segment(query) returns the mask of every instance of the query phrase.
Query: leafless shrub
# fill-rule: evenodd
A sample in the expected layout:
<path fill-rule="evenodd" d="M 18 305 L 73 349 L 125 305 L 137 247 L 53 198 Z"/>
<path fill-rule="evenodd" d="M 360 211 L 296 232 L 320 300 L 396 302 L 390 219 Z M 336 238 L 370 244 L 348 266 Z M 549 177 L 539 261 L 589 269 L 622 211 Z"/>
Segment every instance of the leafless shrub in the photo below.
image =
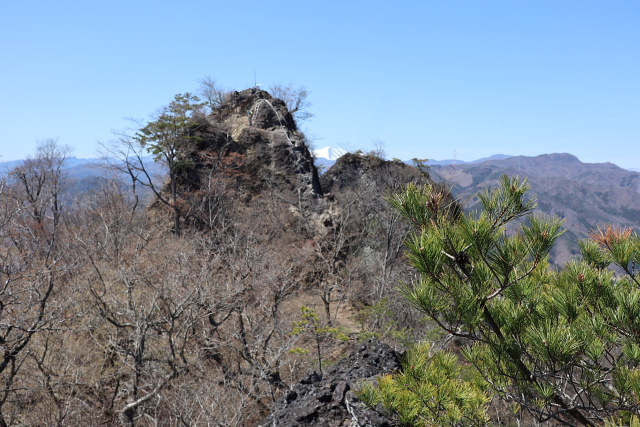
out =
<path fill-rule="evenodd" d="M 311 105 L 308 99 L 309 93 L 304 86 L 294 87 L 292 83 L 290 83 L 285 85 L 278 83 L 270 86 L 269 91 L 273 97 L 278 98 L 285 102 L 288 110 L 294 117 L 297 121 L 301 122 L 311 118 L 315 115 L 308 110 Z"/>

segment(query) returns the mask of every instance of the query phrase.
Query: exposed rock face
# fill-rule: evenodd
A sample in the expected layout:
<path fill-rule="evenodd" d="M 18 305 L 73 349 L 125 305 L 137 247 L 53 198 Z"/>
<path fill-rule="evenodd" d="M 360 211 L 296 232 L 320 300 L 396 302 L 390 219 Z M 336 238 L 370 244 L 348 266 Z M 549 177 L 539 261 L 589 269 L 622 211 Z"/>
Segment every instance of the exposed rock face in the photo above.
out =
<path fill-rule="evenodd" d="M 303 134 L 298 131 L 295 121 L 282 100 L 274 98 L 268 93 L 256 88 L 231 93 L 227 102 L 207 115 L 194 116 L 193 124 L 188 131 L 192 142 L 179 146 L 176 158 L 177 169 L 175 177 L 180 221 L 184 226 L 193 225 L 197 227 L 211 226 L 211 212 L 222 207 L 227 210 L 232 205 L 243 206 L 247 209 L 259 209 L 248 205 L 252 199 L 277 199 L 288 204 L 290 214 L 298 218 L 310 219 L 319 224 L 324 221 L 317 220 L 327 209 L 317 171 Z M 166 199 L 171 200 L 172 190 L 168 181 L 163 190 Z M 166 209 L 166 204 L 156 203 L 151 207 Z"/>
<path fill-rule="evenodd" d="M 377 299 L 402 273 L 401 249 L 407 227 L 394 219 L 381 195 L 399 189 L 408 182 L 428 182 L 428 175 L 400 162 L 389 162 L 374 156 L 346 155 L 323 177 L 326 188 L 334 194 L 326 197 L 305 140 L 283 102 L 256 88 L 232 93 L 228 102 L 200 121 L 194 132 L 198 142 L 182 149 L 178 159 L 185 164 L 178 178 L 184 208 L 182 213 L 185 220 L 197 225 L 199 221 L 220 234 L 238 224 L 251 229 L 246 235 L 239 227 L 233 237 L 248 236 L 260 245 L 265 268 L 275 267 L 274 283 L 288 283 L 286 292 L 315 293 L 343 279 L 343 271 L 349 271 L 349 289 L 336 289 L 333 293 L 370 289 L 360 299 L 373 299 L 370 285 L 373 273 L 378 276 L 380 285 L 375 290 Z M 388 421 L 361 403 L 353 391 L 361 381 L 399 370 L 399 355 L 382 342 L 370 341 L 359 345 L 351 355 L 326 371 L 323 377 L 312 374 L 290 389 L 272 409 L 262 426 L 352 426 L 369 427 L 388 426 Z M 381 259 L 386 272 L 372 271 L 369 259 Z M 259 275 L 250 271 L 247 281 L 254 280 L 256 289 L 264 284 Z M 226 240 L 226 236 L 210 233 L 212 244 Z M 278 263 L 291 265 L 280 274 Z M 211 211 L 216 222 L 206 222 Z M 274 361 L 274 379 L 279 367 Z M 216 227 L 221 221 L 225 217 L 224 227 Z M 283 298 L 282 305 L 294 303 Z"/>
<path fill-rule="evenodd" d="M 211 115 L 210 122 L 214 127 L 228 130 L 230 137 L 225 143 L 229 150 L 245 154 L 243 168 L 261 180 L 272 180 L 292 191 L 300 191 L 302 196 L 314 198 L 323 195 L 313 158 L 305 143 L 304 136 L 298 132 L 295 122 L 282 100 L 274 98 L 267 92 L 254 88 L 242 91 L 232 93 L 228 102 Z"/>
<path fill-rule="evenodd" d="M 272 413 L 262 426 L 271 427 L 321 426 L 326 427 L 352 426 L 367 427 L 385 427 L 390 425 L 387 420 L 365 406 L 356 396 L 353 390 L 365 379 L 371 379 L 400 369 L 400 355 L 385 344 L 371 339 L 365 343 L 358 345 L 349 357 L 340 361 L 325 373 L 324 378 L 315 372 L 295 386 L 286 394 L 284 399 L 276 404 Z"/>
<path fill-rule="evenodd" d="M 253 196 L 267 188 L 285 193 L 292 192 L 296 199 L 313 200 L 323 195 L 313 158 L 306 145 L 304 135 L 297 131 L 295 122 L 282 100 L 271 97 L 270 93 L 254 88 L 231 94 L 227 103 L 214 110 L 208 117 L 201 116 L 190 132 L 197 142 L 180 148 L 177 160 L 187 165 L 178 171 L 178 183 L 181 192 L 186 194 L 201 190 L 208 185 L 207 179 L 213 174 L 235 182 L 235 188 L 246 196 Z"/>

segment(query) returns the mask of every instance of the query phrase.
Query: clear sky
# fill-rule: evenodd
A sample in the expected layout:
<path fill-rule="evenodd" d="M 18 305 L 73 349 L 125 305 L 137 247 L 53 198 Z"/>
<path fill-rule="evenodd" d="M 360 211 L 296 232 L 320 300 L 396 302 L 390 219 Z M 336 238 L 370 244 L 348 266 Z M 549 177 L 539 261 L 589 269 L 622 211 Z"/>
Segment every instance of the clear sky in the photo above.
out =
<path fill-rule="evenodd" d="M 3 160 L 16 160 L 34 152 L 37 141 L 53 137 L 73 148 L 76 157 L 96 157 L 96 142 L 113 140 L 112 130 L 128 128 L 127 116 L 142 119 L 172 100 L 175 94 L 196 91 L 199 79 L 209 75 L 228 88 L 241 90 L 258 83 L 266 87 L 277 82 L 307 86 L 315 117 L 303 126 L 318 148 L 326 146 L 369 150 L 375 140 L 383 141 L 387 157 L 449 159 L 473 160 L 495 154 L 526 155 L 568 151 L 586 162 L 612 162 L 626 168 L 640 168 L 640 1 L 491 0 L 389 1 L 355 0 L 296 1 L 190 0 L 176 1 L 0 0 L 0 154 Z"/>

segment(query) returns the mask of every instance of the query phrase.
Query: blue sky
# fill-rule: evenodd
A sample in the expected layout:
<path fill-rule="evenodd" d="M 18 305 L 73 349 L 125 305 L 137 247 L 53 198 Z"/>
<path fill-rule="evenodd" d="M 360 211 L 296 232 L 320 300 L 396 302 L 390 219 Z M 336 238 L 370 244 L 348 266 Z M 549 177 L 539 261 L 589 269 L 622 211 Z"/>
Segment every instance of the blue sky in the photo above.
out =
<path fill-rule="evenodd" d="M 374 141 L 382 141 L 388 157 L 446 159 L 472 160 L 498 153 L 518 156 L 568 151 L 586 162 L 612 162 L 629 169 L 640 167 L 640 1 L 517 1 L 353 1 L 161 1 L 0 1 L 0 154 L 3 160 L 15 160 L 34 152 L 37 141 L 53 137 L 72 147 L 77 157 L 95 157 L 98 142 L 113 139 L 112 131 L 129 127 L 126 117 L 144 119 L 179 93 L 196 91 L 199 79 L 210 75 L 222 85 L 239 91 L 260 82 L 265 87 L 278 82 L 307 86 L 315 117 L 303 126 L 318 148 L 328 146 L 368 150 Z"/>

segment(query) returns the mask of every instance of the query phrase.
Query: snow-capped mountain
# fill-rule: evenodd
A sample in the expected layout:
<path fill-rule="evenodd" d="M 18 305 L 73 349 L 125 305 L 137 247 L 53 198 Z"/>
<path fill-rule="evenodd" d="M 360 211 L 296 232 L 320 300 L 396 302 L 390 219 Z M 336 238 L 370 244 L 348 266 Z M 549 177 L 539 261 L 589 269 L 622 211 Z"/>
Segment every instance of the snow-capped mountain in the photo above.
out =
<path fill-rule="evenodd" d="M 343 149 L 337 148 L 328 147 L 324 147 L 313 151 L 314 162 L 320 173 L 321 174 L 328 169 L 335 163 L 338 158 L 347 153 L 347 151 Z"/>
<path fill-rule="evenodd" d="M 315 158 L 320 158 L 333 161 L 337 160 L 337 159 L 348 152 L 345 150 L 340 148 L 324 147 L 324 148 L 313 150 L 313 154 Z"/>

